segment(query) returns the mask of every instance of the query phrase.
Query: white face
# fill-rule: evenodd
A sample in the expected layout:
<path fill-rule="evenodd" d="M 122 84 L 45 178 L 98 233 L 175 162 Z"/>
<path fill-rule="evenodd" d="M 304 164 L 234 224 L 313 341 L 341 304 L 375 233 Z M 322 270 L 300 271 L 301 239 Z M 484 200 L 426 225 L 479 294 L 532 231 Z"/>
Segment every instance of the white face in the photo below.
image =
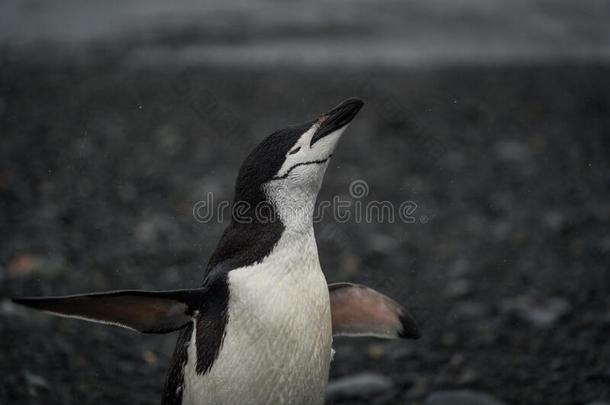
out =
<path fill-rule="evenodd" d="M 275 206 L 284 224 L 290 229 L 300 229 L 310 224 L 317 195 L 321 187 L 324 175 L 335 147 L 347 125 L 319 139 L 311 146 L 311 141 L 319 125 L 317 123 L 304 133 L 287 153 L 284 163 L 273 178 L 265 184 L 264 189 L 266 193 Z"/>
<path fill-rule="evenodd" d="M 345 126 L 329 134 L 318 140 L 311 146 L 311 141 L 316 131 L 319 127 L 319 123 L 315 123 L 310 129 L 305 132 L 287 153 L 283 164 L 274 177 L 271 182 L 283 181 L 298 186 L 312 186 L 319 189 L 324 174 L 335 147 L 339 139 L 347 126 Z"/>

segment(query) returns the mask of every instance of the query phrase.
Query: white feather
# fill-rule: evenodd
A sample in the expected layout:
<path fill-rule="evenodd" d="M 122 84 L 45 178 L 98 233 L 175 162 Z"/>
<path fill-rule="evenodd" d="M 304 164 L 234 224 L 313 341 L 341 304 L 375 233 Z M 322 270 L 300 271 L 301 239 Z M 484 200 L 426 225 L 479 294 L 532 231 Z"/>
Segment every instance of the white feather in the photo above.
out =
<path fill-rule="evenodd" d="M 307 205 L 306 211 L 312 211 L 316 192 L 309 196 L 310 190 L 300 190 L 301 195 L 280 193 L 274 185 L 268 191 L 282 208 L 280 215 L 287 227 L 272 253 L 260 263 L 231 271 L 228 278 L 230 288 L 229 319 L 223 344 L 217 359 L 206 375 L 197 375 L 196 370 L 195 334 L 191 341 L 185 373 L 185 385 L 183 404 L 194 405 L 286 404 L 303 405 L 323 405 L 331 354 L 332 332 L 329 296 L 326 280 L 321 270 L 311 220 L 311 213 L 301 216 L 288 218 L 289 210 Z"/>

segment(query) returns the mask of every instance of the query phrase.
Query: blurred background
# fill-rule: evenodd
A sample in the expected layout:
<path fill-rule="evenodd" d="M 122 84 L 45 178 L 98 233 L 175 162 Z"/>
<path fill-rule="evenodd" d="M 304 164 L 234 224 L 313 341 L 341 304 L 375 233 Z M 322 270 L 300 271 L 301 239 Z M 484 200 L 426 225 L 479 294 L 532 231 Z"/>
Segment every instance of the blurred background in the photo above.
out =
<path fill-rule="evenodd" d="M 328 215 L 316 227 L 322 265 L 328 280 L 365 283 L 407 304 L 420 322 L 424 336 L 418 341 L 382 341 L 374 339 L 336 339 L 328 404 L 598 404 L 610 400 L 610 5 L 605 0 L 409 0 L 237 1 L 233 2 L 136 0 L 2 0 L 0 12 L 0 297 L 72 293 L 123 288 L 154 289 L 186 288 L 199 285 L 203 268 L 226 223 L 200 223 L 193 216 L 193 206 L 211 191 L 217 201 L 230 200 L 238 166 L 250 149 L 273 130 L 313 118 L 350 95 L 365 99 L 366 106 L 338 146 L 319 199 L 414 202 L 413 221 L 338 222 Z M 175 336 L 141 336 L 124 330 L 51 317 L 18 308 L 5 299 L 0 300 L 0 398 L 1 404 L 158 404 Z M 355 197 L 348 187 L 356 180 L 367 183 L 367 194 Z"/>

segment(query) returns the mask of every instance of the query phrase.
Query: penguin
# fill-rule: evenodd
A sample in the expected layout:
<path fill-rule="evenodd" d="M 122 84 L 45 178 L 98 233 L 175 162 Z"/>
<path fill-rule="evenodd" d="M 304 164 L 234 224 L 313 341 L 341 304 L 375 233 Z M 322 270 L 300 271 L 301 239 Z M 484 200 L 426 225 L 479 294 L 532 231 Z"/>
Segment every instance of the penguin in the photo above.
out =
<path fill-rule="evenodd" d="M 164 389 L 162 405 L 211 405 L 270 404 L 323 405 L 333 351 L 331 347 L 333 336 L 374 336 L 384 338 L 420 338 L 420 331 L 414 318 L 403 306 L 379 292 L 361 285 L 346 283 L 328 284 L 320 266 L 312 219 L 316 200 L 324 175 L 339 139 L 363 106 L 363 100 L 350 98 L 313 120 L 274 132 L 263 140 L 244 160 L 236 179 L 233 215 L 205 269 L 203 282 L 200 288 L 165 291 L 128 290 L 55 297 L 16 298 L 13 302 L 56 315 L 119 326 L 143 333 L 179 333 Z"/>

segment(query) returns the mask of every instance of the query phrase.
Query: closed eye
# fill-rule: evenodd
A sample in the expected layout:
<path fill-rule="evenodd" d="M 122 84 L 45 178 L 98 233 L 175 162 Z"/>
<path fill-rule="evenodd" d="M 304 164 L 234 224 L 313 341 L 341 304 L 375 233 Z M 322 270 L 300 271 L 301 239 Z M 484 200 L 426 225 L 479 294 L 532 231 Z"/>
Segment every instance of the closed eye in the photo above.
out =
<path fill-rule="evenodd" d="M 297 153 L 302 148 L 298 147 L 294 149 L 289 152 L 290 155 Z"/>

